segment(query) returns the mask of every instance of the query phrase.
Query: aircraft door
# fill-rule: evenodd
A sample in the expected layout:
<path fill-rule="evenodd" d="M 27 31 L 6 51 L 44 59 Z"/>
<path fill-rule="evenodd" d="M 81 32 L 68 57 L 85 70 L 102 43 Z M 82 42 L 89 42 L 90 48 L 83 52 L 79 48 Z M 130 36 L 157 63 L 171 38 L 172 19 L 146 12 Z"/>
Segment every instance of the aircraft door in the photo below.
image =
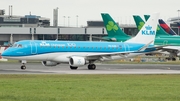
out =
<path fill-rule="evenodd" d="M 125 51 L 129 51 L 130 49 L 128 44 L 124 44 Z"/>
<path fill-rule="evenodd" d="M 37 54 L 37 46 L 35 42 L 31 41 L 30 43 L 31 47 L 31 54 Z"/>

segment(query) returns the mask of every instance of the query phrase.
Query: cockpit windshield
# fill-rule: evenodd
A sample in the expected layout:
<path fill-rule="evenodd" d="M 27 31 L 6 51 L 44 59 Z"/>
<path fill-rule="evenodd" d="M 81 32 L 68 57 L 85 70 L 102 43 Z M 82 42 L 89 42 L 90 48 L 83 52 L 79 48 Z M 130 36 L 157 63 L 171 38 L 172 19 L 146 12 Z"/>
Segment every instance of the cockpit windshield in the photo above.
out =
<path fill-rule="evenodd" d="M 18 48 L 22 48 L 22 44 L 13 44 L 12 48 L 13 47 L 16 48 L 14 47 Z"/>
<path fill-rule="evenodd" d="M 13 44 L 12 48 L 13 47 L 17 47 L 17 44 Z"/>
<path fill-rule="evenodd" d="M 20 48 L 23 46 L 20 44 L 17 46 Z"/>

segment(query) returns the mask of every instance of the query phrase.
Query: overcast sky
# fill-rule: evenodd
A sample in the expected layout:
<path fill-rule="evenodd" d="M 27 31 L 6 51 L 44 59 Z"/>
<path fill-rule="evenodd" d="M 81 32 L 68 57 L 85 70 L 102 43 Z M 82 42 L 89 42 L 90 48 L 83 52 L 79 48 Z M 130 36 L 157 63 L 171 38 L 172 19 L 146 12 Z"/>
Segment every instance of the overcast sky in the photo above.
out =
<path fill-rule="evenodd" d="M 58 25 L 64 25 L 64 20 L 66 27 L 68 24 L 68 16 L 70 17 L 69 20 L 70 26 L 76 26 L 78 22 L 78 27 L 82 25 L 85 26 L 87 25 L 87 20 L 102 20 L 100 13 L 108 13 L 118 22 L 123 24 L 127 23 L 130 24 L 134 24 L 133 20 L 132 15 L 136 14 L 137 15 L 138 14 L 142 16 L 144 14 L 150 14 L 154 12 L 160 12 L 160 18 L 162 18 L 166 20 L 170 17 L 177 17 L 178 15 L 178 11 L 176 10 L 180 9 L 180 0 L 0 0 L 0 9 L 5 9 L 6 14 L 8 15 L 9 13 L 9 5 L 13 5 L 13 15 L 18 15 L 23 16 L 29 14 L 30 11 L 32 15 L 36 15 L 44 17 L 50 18 L 51 22 L 51 26 L 53 23 L 53 9 L 57 8 L 58 6 L 58 19 L 59 17 Z M 66 16 L 65 20 L 63 16 Z M 77 14 L 78 16 L 78 21 L 77 20 Z"/>

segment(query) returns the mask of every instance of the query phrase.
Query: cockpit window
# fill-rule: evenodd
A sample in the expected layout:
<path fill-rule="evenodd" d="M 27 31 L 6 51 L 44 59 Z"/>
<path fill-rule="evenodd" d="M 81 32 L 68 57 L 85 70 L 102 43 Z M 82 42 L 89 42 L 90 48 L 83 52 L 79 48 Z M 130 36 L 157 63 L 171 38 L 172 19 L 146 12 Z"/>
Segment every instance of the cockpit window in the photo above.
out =
<path fill-rule="evenodd" d="M 13 47 L 17 47 L 17 44 L 13 44 L 12 48 Z"/>
<path fill-rule="evenodd" d="M 17 46 L 20 48 L 23 46 L 20 44 Z"/>
<path fill-rule="evenodd" d="M 15 44 L 11 47 L 15 47 L 22 48 L 22 44 Z"/>

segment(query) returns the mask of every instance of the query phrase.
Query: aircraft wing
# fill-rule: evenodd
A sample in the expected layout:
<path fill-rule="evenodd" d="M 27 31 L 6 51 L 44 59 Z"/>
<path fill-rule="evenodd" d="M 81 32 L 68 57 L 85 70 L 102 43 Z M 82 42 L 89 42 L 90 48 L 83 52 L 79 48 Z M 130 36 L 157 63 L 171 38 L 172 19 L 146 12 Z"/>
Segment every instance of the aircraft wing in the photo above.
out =
<path fill-rule="evenodd" d="M 164 47 L 161 49 L 165 50 L 169 51 L 167 50 L 171 51 L 169 50 L 175 50 L 179 51 L 180 50 L 180 46 L 168 46 Z"/>
<path fill-rule="evenodd" d="M 148 47 L 145 49 L 150 50 L 152 49 L 157 50 L 162 50 L 169 45 L 163 45 L 161 46 Z"/>
<path fill-rule="evenodd" d="M 108 58 L 112 56 L 118 56 L 118 55 L 122 57 L 126 58 L 128 54 L 135 52 L 137 51 L 127 51 L 125 52 L 119 52 L 105 53 L 93 53 L 89 54 L 77 55 L 70 56 L 67 58 L 70 58 L 74 56 L 83 57 L 87 59 L 88 60 L 97 60 L 103 57 L 108 57 Z"/>

